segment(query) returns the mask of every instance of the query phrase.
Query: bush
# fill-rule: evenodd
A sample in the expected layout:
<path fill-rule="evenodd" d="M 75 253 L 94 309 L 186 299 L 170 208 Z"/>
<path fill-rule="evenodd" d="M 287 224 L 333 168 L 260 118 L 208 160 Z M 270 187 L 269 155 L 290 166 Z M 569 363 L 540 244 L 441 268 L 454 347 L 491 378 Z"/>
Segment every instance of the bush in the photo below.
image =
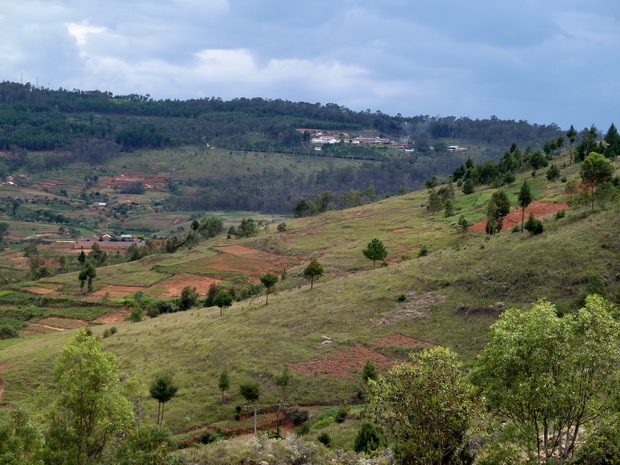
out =
<path fill-rule="evenodd" d="M 216 432 L 212 432 L 206 431 L 199 438 L 199 442 L 202 444 L 209 444 L 221 439 L 222 437 L 221 435 Z"/>
<path fill-rule="evenodd" d="M 428 255 L 428 250 L 426 246 L 425 246 L 421 248 L 418 254 L 418 257 L 423 257 Z"/>
<path fill-rule="evenodd" d="M 19 337 L 19 332 L 13 327 L 9 325 L 3 324 L 4 325 L 0 325 L 0 339 L 6 339 L 15 338 Z"/>
<path fill-rule="evenodd" d="M 287 230 L 287 226 L 285 222 L 282 222 L 278 224 L 277 229 L 278 232 L 285 232 Z"/>
<path fill-rule="evenodd" d="M 141 307 L 137 306 L 125 317 L 125 321 L 135 322 L 139 322 L 143 320 L 143 311 Z"/>
<path fill-rule="evenodd" d="M 543 232 L 544 228 L 542 222 L 534 217 L 533 213 L 531 213 L 529 218 L 525 224 L 524 227 L 525 230 L 529 231 L 531 235 L 535 235 L 540 234 Z"/>
<path fill-rule="evenodd" d="M 331 443 L 332 441 L 331 437 L 328 433 L 324 432 L 317 437 L 317 439 L 318 441 L 323 444 L 327 447 L 331 447 Z"/>
<path fill-rule="evenodd" d="M 556 220 L 560 219 L 565 217 L 565 213 L 566 214 L 564 210 L 560 210 L 556 212 L 555 217 Z"/>
<path fill-rule="evenodd" d="M 292 419 L 293 423 L 297 426 L 301 425 L 308 421 L 309 417 L 309 414 L 307 410 L 301 410 L 295 409 L 292 413 Z"/>
<path fill-rule="evenodd" d="M 355 452 L 364 452 L 369 454 L 378 449 L 386 447 L 386 440 L 382 428 L 373 423 L 367 421 L 363 421 L 354 440 L 353 448 Z"/>
<path fill-rule="evenodd" d="M 343 423 L 346 419 L 347 416 L 351 409 L 351 408 L 346 401 L 344 403 L 340 405 L 336 413 L 335 420 L 338 423 Z"/>

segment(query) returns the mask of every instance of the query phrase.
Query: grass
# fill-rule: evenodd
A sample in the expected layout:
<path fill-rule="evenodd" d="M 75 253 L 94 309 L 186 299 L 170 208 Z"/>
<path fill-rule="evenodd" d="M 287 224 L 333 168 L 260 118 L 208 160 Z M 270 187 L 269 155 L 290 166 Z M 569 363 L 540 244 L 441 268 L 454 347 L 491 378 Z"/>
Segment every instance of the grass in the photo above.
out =
<path fill-rule="evenodd" d="M 315 217 L 287 221 L 290 229 L 282 235 L 261 231 L 257 237 L 228 242 L 223 236 L 176 254 L 149 257 L 137 262 L 100 269 L 102 283 L 147 283 L 166 276 L 151 269 L 156 265 L 177 269 L 216 256 L 211 246 L 235 243 L 296 257 L 303 263 L 287 270 L 287 279 L 279 283 L 267 306 L 263 296 L 235 303 L 220 317 L 218 308 L 196 308 L 135 323 L 117 323 L 118 333 L 101 341 L 105 348 L 118 356 L 122 377 L 137 376 L 147 386 L 157 372 L 170 371 L 181 390 L 166 406 L 166 422 L 177 433 L 235 416 L 234 406 L 244 404 L 237 390 L 240 383 L 255 380 L 261 385 L 261 403 L 276 403 L 279 393 L 272 378 L 283 367 L 381 337 L 398 333 L 454 349 L 469 366 L 487 341 L 487 330 L 503 307 L 529 308 L 539 297 L 572 305 L 584 288 L 589 274 L 602 275 L 611 296 L 620 291 L 620 286 L 613 277 L 617 269 L 620 234 L 617 221 L 620 205 L 612 204 L 608 210 L 591 212 L 586 208 L 569 209 L 563 219 L 544 218 L 545 234 L 532 237 L 507 231 L 493 237 L 480 233 L 459 234 L 451 223 L 425 211 L 427 192 L 416 192 L 348 210 L 331 212 Z M 5 400 L 32 405 L 38 385 L 53 394 L 51 373 L 57 356 L 73 334 L 69 331 L 43 335 L 4 347 L 0 353 L 6 387 Z M 347 380 L 295 373 L 288 398 L 292 404 L 339 403 L 354 398 L 361 387 L 361 379 Z M 375 270 L 360 252 L 374 236 L 383 241 L 394 264 Z M 316 256 L 325 268 L 325 277 L 311 289 L 301 275 L 304 261 Z M 230 403 L 221 405 L 217 381 L 222 369 L 228 368 L 231 380 Z M 154 421 L 157 405 L 143 388 L 144 421 Z M 478 192 L 478 200 L 457 198 L 475 214 L 483 192 Z M 101 337 L 108 325 L 91 327 L 95 336 Z M 426 257 L 416 258 L 418 249 L 424 245 L 430 251 Z M 21 296 L 13 293 L 2 298 L 15 304 Z M 559 184 L 542 181 L 543 188 L 553 191 Z M 354 428 L 337 440 L 347 444 Z M 407 296 L 403 304 L 396 299 L 403 293 Z M 327 335 L 333 344 L 321 344 Z M 411 260 L 400 258 L 409 252 Z M 76 275 L 65 279 L 77 282 Z"/>

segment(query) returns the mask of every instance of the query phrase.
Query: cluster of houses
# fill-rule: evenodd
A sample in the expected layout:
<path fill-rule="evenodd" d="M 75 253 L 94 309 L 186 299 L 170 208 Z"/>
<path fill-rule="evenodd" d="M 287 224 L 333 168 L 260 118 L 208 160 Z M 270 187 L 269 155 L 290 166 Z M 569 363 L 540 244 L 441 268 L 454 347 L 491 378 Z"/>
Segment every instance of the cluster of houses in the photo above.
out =
<path fill-rule="evenodd" d="M 94 243 L 98 243 L 100 247 L 128 247 L 134 244 L 138 246 L 143 246 L 147 243 L 136 236 L 122 234 L 118 236 L 112 236 L 108 234 L 101 235 L 95 235 L 87 237 L 80 237 L 76 242 L 76 247 L 87 246 L 91 247 Z"/>
<path fill-rule="evenodd" d="M 368 138 L 360 137 L 344 139 L 333 135 L 324 135 L 321 133 L 317 133 L 315 138 L 312 138 L 311 141 L 314 144 L 333 144 L 343 142 L 357 145 L 362 144 L 390 145 L 398 146 L 399 144 L 396 142 L 388 139 L 376 137 Z"/>

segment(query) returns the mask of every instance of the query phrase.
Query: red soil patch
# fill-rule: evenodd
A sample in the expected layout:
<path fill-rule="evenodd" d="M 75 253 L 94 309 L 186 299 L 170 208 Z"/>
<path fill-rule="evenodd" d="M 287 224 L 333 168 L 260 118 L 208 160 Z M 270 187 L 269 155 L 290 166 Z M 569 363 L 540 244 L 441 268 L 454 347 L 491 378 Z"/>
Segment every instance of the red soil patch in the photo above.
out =
<path fill-rule="evenodd" d="M 183 288 L 187 286 L 196 287 L 197 291 L 202 295 L 206 294 L 212 282 L 218 284 L 222 281 L 219 279 L 199 276 L 187 273 L 181 273 L 165 280 L 159 282 L 147 289 L 147 293 L 154 295 L 165 297 L 176 297 L 180 296 Z M 160 293 L 151 291 L 155 288 L 163 288 L 168 289 L 169 293 Z"/>
<path fill-rule="evenodd" d="M 258 250 L 249 248 L 239 245 L 231 245 L 229 246 L 213 247 L 213 249 L 217 250 L 234 255 L 246 255 L 258 254 L 262 253 Z"/>
<path fill-rule="evenodd" d="M 370 344 L 382 347 L 396 346 L 421 347 L 429 348 L 433 347 L 437 347 L 436 345 L 431 343 L 413 338 L 400 334 L 393 335 L 380 338 L 374 338 L 367 341 Z"/>
<path fill-rule="evenodd" d="M 140 291 L 146 292 L 149 288 L 142 286 L 125 286 L 109 285 L 89 295 L 90 298 L 103 298 L 109 291 L 109 298 L 121 298 L 126 296 L 126 295 Z"/>
<path fill-rule="evenodd" d="M 525 211 L 525 220 L 529 217 L 532 212 L 537 219 L 547 215 L 569 208 L 567 202 L 545 202 L 537 201 L 528 206 Z M 502 230 L 510 229 L 516 225 L 521 224 L 522 216 L 522 212 L 520 208 L 517 209 L 510 212 L 504 219 Z M 475 231 L 484 232 L 487 224 L 487 220 L 485 220 L 469 227 L 470 230 Z"/>
<path fill-rule="evenodd" d="M 98 317 L 97 319 L 93 320 L 94 323 L 107 324 L 115 323 L 119 323 L 124 321 L 126 316 L 130 311 L 130 309 L 120 309 L 118 310 L 114 310 Z"/>
<path fill-rule="evenodd" d="M 386 356 L 360 345 L 353 347 L 326 354 L 318 358 L 308 362 L 301 362 L 290 365 L 291 370 L 302 374 L 309 375 L 330 376 L 343 379 L 353 379 L 359 376 L 363 369 L 364 364 L 370 359 L 378 370 L 386 369 L 393 364 Z"/>
<path fill-rule="evenodd" d="M 55 295 L 59 295 L 61 294 L 54 289 L 38 287 L 28 287 L 22 289 L 26 291 L 35 294 L 44 295 L 48 295 L 50 294 Z"/>

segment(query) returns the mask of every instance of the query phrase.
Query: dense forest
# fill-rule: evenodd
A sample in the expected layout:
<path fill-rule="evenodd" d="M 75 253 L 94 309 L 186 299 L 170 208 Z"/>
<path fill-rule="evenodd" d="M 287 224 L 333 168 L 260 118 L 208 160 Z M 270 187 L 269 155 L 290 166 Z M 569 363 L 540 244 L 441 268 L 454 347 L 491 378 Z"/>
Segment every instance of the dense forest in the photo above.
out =
<path fill-rule="evenodd" d="M 214 175 L 207 173 L 190 178 L 172 177 L 170 186 L 172 194 L 165 207 L 170 210 L 248 210 L 287 214 L 299 198 L 311 198 L 325 191 L 332 191 L 335 206 L 352 205 L 346 198 L 360 199 L 367 191 L 369 200 L 420 188 L 427 178 L 452 174 L 471 156 L 478 162 L 489 161 L 501 164 L 507 148 L 515 144 L 521 147 L 530 146 L 533 153 L 543 153 L 537 148 L 544 146 L 547 159 L 557 146 L 547 149 L 566 134 L 558 126 L 531 124 L 526 121 L 501 120 L 493 116 L 483 120 L 458 117 L 388 115 L 378 111 L 354 111 L 333 103 L 324 104 L 253 98 L 239 98 L 227 101 L 215 97 L 189 100 L 155 100 L 148 95 L 114 95 L 106 91 L 56 90 L 3 81 L 0 85 L 0 148 L 4 153 L 0 166 L 0 177 L 17 172 L 41 173 L 79 162 L 95 166 L 105 164 L 124 153 L 141 157 L 141 151 L 188 147 L 216 147 L 224 150 L 263 153 L 269 157 L 281 154 L 303 157 L 362 160 L 361 164 L 344 167 L 316 168 L 312 174 L 299 174 L 294 168 L 264 169 L 262 176 Z M 376 146 L 356 146 L 352 144 L 328 144 L 318 153 L 310 142 L 311 128 L 352 136 L 370 132 L 413 147 L 415 151 L 407 153 Z M 602 136 L 593 126 L 575 134 L 577 142 L 583 141 L 580 156 Z M 449 144 L 467 144 L 471 151 L 453 152 L 446 150 Z M 500 173 L 506 173 L 505 166 L 500 166 Z"/>

